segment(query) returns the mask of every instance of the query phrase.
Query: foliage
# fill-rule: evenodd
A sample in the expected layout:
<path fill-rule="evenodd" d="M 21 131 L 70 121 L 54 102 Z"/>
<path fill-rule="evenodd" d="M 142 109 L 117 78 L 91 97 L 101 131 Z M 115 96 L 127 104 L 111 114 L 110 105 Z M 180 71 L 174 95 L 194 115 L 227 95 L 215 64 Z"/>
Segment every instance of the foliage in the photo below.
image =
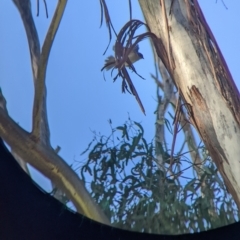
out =
<path fill-rule="evenodd" d="M 169 164 L 169 150 L 165 150 L 160 145 L 158 150 L 162 155 L 164 164 L 164 168 L 159 167 L 155 155 L 155 146 L 153 141 L 148 143 L 144 136 L 144 130 L 141 124 L 133 121 L 129 118 L 127 122 L 121 126 L 113 128 L 110 120 L 112 132 L 109 137 L 95 134 L 93 141 L 89 144 L 87 148 L 82 154 L 88 153 L 88 159 L 81 169 L 81 176 L 92 196 L 101 207 L 114 226 L 135 231 L 164 234 L 177 234 L 201 231 L 229 224 L 235 222 L 239 217 L 236 206 L 233 200 L 226 191 L 224 185 L 216 167 L 207 154 L 204 147 L 201 148 L 205 160 L 202 167 L 203 171 L 201 178 L 195 177 L 184 176 L 185 170 L 194 166 L 186 157 L 187 153 L 183 155 L 180 154 L 174 155 L 174 162 L 175 170 L 174 175 L 168 175 L 167 171 Z M 187 182 L 183 183 L 186 178 Z"/>

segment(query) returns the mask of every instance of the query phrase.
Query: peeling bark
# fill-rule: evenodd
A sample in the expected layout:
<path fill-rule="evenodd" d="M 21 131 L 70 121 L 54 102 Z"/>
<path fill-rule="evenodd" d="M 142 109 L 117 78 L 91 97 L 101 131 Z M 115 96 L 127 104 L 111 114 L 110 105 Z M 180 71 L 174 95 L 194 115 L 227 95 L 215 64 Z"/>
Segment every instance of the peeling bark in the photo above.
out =
<path fill-rule="evenodd" d="M 158 0 L 144 1 L 146 0 L 139 0 L 140 5 L 147 23 L 151 30 L 162 42 L 168 53 L 166 59 L 161 59 L 165 64 L 165 66 L 179 91 L 180 96 L 184 99 L 188 112 L 190 121 L 197 130 L 224 180 L 226 186 L 228 190 L 232 195 L 239 208 L 240 206 L 240 163 L 239 159 L 240 153 L 239 143 L 240 135 L 240 97 L 238 91 L 215 39 L 202 13 L 197 0 L 190 1 L 186 0 L 181 0 L 165 1 L 165 4 Z M 169 30 L 166 32 L 166 25 Z"/>

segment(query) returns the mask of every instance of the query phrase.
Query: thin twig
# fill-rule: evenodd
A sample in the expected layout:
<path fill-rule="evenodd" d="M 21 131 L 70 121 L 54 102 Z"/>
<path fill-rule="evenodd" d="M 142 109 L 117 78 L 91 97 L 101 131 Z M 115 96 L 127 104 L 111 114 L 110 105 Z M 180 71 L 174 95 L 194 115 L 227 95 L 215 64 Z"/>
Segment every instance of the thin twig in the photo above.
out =
<path fill-rule="evenodd" d="M 48 11 L 47 7 L 46 0 L 43 0 L 45 7 L 46 16 L 48 19 Z M 39 0 L 37 0 L 37 16 L 39 16 Z"/>

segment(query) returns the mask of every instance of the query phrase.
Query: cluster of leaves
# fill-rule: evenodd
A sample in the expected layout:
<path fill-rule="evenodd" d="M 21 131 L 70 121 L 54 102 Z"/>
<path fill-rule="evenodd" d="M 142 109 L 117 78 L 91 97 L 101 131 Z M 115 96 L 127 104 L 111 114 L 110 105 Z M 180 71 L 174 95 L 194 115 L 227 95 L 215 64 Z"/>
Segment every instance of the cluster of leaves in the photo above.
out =
<path fill-rule="evenodd" d="M 207 155 L 206 160 L 203 165 L 203 173 L 200 179 L 196 177 L 188 180 L 187 184 L 181 184 L 179 178 L 184 177 L 183 174 L 177 178 L 167 176 L 165 171 L 160 168 L 155 158 L 155 148 L 153 140 L 149 144 L 144 137 L 144 130 L 140 123 L 134 122 L 130 119 L 125 124 L 114 129 L 109 137 L 95 135 L 93 140 L 82 154 L 88 153 L 88 159 L 81 169 L 81 176 L 93 198 L 99 204 L 114 226 L 121 228 L 144 232 L 164 234 L 177 234 L 201 231 L 229 224 L 235 222 L 239 216 L 237 212 L 235 204 L 227 192 L 215 166 Z M 161 146 L 160 149 L 166 170 L 169 162 L 169 154 Z M 184 156 L 173 156 L 180 162 L 184 161 Z"/>

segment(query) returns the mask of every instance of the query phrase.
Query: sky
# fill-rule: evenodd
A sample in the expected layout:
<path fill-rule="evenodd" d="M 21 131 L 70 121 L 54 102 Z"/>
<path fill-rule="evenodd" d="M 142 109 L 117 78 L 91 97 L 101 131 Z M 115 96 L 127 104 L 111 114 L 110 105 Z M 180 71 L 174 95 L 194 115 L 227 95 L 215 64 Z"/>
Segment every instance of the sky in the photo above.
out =
<path fill-rule="evenodd" d="M 141 111 L 133 95 L 121 93 L 121 82 L 119 78 L 114 84 L 110 72 L 105 72 L 105 78 L 101 71 L 105 58 L 112 54 L 113 39 L 107 54 L 103 55 L 109 41 L 107 28 L 104 22 L 100 29 L 100 5 L 98 0 L 80 1 L 72 0 L 68 3 L 51 51 L 47 72 L 46 82 L 47 86 L 47 107 L 51 136 L 52 147 L 61 146 L 60 154 L 69 164 L 83 160 L 80 154 L 86 147 L 93 137 L 92 130 L 107 135 L 112 132 L 107 120 L 111 119 L 114 127 L 121 125 L 127 120 L 129 113 L 131 118 L 144 126 L 146 137 L 149 141 L 153 138 L 155 129 L 155 117 L 154 112 L 156 108 L 156 87 L 149 74 L 155 73 L 152 51 L 148 39 L 140 43 L 140 51 L 145 58 L 134 65 L 140 75 L 146 79 L 144 80 L 133 74 L 131 76 L 146 110 L 146 117 Z M 29 53 L 25 31 L 18 12 L 12 1 L 6 0 L 0 0 L 0 32 L 1 36 L 0 53 L 0 86 L 7 101 L 7 107 L 10 115 L 21 127 L 30 132 L 32 125 L 33 84 Z M 240 37 L 239 24 L 239 15 L 240 1 L 224 0 L 227 9 L 220 0 L 199 0 L 203 12 L 224 56 L 237 87 L 240 87 L 239 61 L 240 49 L 239 41 Z M 32 10 L 41 45 L 42 44 L 56 6 L 57 0 L 46 1 L 48 6 L 49 18 L 46 18 L 43 2 L 40 0 L 40 16 L 36 17 L 37 8 L 36 1 L 32 1 Z M 129 19 L 128 1 L 118 0 L 106 0 L 113 23 L 117 33 Z M 32 170 L 34 180 L 47 190 L 51 190 L 50 183 L 34 170 Z M 133 18 L 143 20 L 143 16 L 137 0 L 132 0 Z"/>

